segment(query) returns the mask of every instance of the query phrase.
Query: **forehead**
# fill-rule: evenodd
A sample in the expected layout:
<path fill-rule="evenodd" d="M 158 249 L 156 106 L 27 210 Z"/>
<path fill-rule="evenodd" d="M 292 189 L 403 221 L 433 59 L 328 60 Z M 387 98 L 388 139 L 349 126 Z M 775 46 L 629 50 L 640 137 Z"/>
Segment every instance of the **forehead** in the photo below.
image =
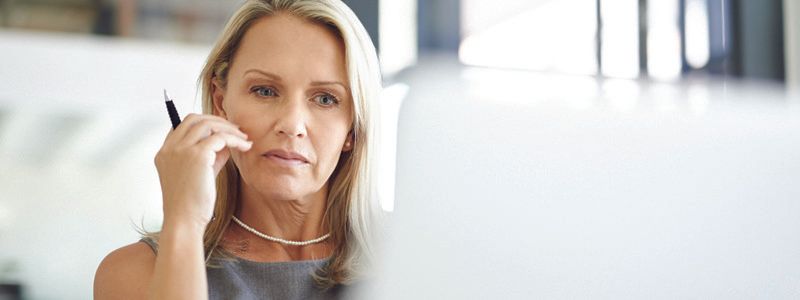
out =
<path fill-rule="evenodd" d="M 344 45 L 340 38 L 329 28 L 321 24 L 313 22 L 285 13 L 280 13 L 275 15 L 263 17 L 255 21 L 245 33 L 235 54 L 231 68 L 231 73 L 241 73 L 251 68 L 255 68 L 275 73 L 288 81 L 293 80 L 322 80 L 347 82 Z"/>

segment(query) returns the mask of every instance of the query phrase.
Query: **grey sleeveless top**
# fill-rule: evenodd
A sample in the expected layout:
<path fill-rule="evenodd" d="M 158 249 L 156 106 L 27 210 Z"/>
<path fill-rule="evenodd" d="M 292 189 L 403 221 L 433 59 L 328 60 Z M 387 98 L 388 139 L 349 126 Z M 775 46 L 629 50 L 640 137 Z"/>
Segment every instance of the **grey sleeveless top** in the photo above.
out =
<path fill-rule="evenodd" d="M 311 274 L 326 263 L 328 259 L 302 261 L 282 262 L 257 262 L 237 258 L 233 261 L 217 260 L 221 267 L 206 267 L 209 292 L 209 299 L 335 299 L 346 298 L 345 286 L 339 286 L 326 290 L 321 290 L 316 286 Z M 156 254 L 159 247 L 156 242 L 148 238 L 143 238 L 139 241 L 147 243 Z"/>

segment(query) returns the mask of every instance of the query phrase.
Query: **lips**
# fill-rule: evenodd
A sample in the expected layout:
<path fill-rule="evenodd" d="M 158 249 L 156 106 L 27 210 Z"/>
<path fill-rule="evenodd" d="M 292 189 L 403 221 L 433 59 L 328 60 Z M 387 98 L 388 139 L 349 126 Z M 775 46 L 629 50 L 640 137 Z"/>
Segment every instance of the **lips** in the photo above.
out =
<path fill-rule="evenodd" d="M 309 160 L 304 156 L 294 151 L 289 150 L 277 149 L 273 149 L 262 154 L 262 156 L 287 163 L 296 164 L 304 164 L 309 163 Z"/>

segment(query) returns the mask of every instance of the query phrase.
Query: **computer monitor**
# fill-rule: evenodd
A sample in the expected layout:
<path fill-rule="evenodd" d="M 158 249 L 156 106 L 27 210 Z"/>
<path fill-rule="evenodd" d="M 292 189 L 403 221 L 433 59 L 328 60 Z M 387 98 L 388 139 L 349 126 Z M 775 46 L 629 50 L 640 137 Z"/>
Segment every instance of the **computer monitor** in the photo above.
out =
<path fill-rule="evenodd" d="M 777 87 L 727 82 L 664 84 L 629 81 L 605 81 L 587 77 L 555 77 L 544 74 L 466 68 L 415 74 L 399 118 L 395 201 L 377 283 L 371 287 L 370 297 L 382 299 L 800 299 L 800 114 L 794 100 Z"/>

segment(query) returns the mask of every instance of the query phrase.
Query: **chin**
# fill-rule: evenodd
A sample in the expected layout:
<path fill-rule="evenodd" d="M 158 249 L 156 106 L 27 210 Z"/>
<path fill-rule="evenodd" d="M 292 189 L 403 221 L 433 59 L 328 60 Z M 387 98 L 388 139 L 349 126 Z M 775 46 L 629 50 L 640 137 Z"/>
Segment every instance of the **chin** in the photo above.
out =
<path fill-rule="evenodd" d="M 302 193 L 294 190 L 288 189 L 269 189 L 265 190 L 258 191 L 263 195 L 267 196 L 272 199 L 277 200 L 296 200 L 305 196 L 306 196 L 306 193 Z"/>
<path fill-rule="evenodd" d="M 247 183 L 251 189 L 261 195 L 271 199 L 282 200 L 294 200 L 305 197 L 317 191 L 311 188 L 306 184 L 299 182 L 299 180 L 292 178 L 261 178 L 252 183 Z"/>
<path fill-rule="evenodd" d="M 285 172 L 285 170 L 280 168 L 275 169 L 268 165 L 264 166 L 257 164 L 251 164 L 244 168 L 239 168 L 240 174 L 242 181 L 243 187 L 258 195 L 269 199 L 282 200 L 294 200 L 306 197 L 315 194 L 325 187 L 324 183 L 317 183 L 313 176 L 309 176 L 306 170 L 298 172 Z"/>

